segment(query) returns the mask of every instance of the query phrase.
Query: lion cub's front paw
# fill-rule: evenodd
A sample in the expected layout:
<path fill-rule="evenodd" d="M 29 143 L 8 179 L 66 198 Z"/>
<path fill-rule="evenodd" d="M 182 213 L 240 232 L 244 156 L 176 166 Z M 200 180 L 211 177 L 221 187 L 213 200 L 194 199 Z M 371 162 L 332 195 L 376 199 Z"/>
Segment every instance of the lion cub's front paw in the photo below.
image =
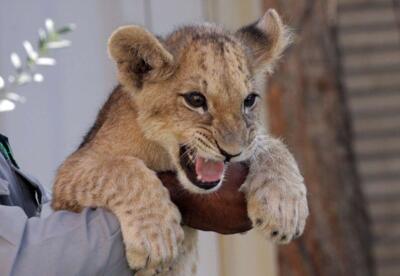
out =
<path fill-rule="evenodd" d="M 304 184 L 300 183 L 295 185 L 286 183 L 265 183 L 248 196 L 248 212 L 254 226 L 258 229 L 268 238 L 278 243 L 287 243 L 301 235 L 304 229 L 307 216 L 309 214 Z"/>
<path fill-rule="evenodd" d="M 140 271 L 144 270 L 157 272 L 169 269 L 170 265 L 178 255 L 180 247 L 183 241 L 184 233 L 180 223 L 180 214 L 174 205 L 163 211 L 159 210 L 148 210 L 142 214 L 133 215 L 130 219 L 126 220 L 121 224 L 126 250 L 126 257 L 131 268 L 135 271 Z M 141 275 L 147 275 L 144 271 Z"/>

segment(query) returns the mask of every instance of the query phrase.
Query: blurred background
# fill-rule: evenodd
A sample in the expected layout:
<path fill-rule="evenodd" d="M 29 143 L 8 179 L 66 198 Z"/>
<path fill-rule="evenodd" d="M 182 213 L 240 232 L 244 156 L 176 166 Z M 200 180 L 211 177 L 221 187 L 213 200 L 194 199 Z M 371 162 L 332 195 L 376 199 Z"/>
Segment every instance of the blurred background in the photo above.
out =
<path fill-rule="evenodd" d="M 17 103 L 15 110 L 0 113 L 0 132 L 8 136 L 19 164 L 50 188 L 57 167 L 80 143 L 83 136 L 94 121 L 97 112 L 117 82 L 114 66 L 107 56 L 106 47 L 108 37 L 117 26 L 128 24 L 140 24 L 157 34 L 164 35 L 183 23 L 211 21 L 222 24 L 233 30 L 254 21 L 270 7 L 275 7 L 297 34 L 295 43 L 286 53 L 275 74 L 266 82 L 266 122 L 271 132 L 285 141 L 296 156 L 308 185 L 311 214 L 303 237 L 287 246 L 275 247 L 251 231 L 245 235 L 222 236 L 204 232 L 200 236 L 200 257 L 199 276 L 280 275 L 284 276 L 297 275 L 377 275 L 381 276 L 400 275 L 400 0 L 394 0 L 132 0 L 102 1 L 0 0 L 0 74 L 5 80 L 16 71 L 10 60 L 10 53 L 15 52 L 22 57 L 26 55 L 21 43 L 26 40 L 36 45 L 38 28 L 43 26 L 46 18 L 52 18 L 58 27 L 74 22 L 78 28 L 64 37 L 73 42 L 70 47 L 50 51 L 57 62 L 56 66 L 41 67 L 37 70 L 44 76 L 44 82 L 15 87 L 14 91 L 28 100 L 23 104 Z"/>

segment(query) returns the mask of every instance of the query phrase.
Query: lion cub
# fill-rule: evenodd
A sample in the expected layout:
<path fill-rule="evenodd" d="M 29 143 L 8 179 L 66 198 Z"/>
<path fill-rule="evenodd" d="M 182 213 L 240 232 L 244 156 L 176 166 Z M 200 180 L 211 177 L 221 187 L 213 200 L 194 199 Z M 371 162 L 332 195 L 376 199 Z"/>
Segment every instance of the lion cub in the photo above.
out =
<path fill-rule="evenodd" d="M 181 225 L 180 213 L 170 200 L 168 192 L 157 177 L 155 172 L 171 170 L 176 171 L 181 184 L 191 193 L 209 193 L 219 189 L 229 162 L 248 162 L 249 174 L 242 188 L 247 198 L 249 215 L 254 225 L 264 236 L 277 242 L 286 243 L 300 235 L 303 231 L 308 211 L 305 186 L 295 160 L 282 142 L 267 135 L 261 124 L 260 111 L 262 92 L 257 89 L 256 79 L 266 73 L 271 73 L 274 65 L 290 41 L 290 34 L 275 11 L 269 9 L 264 16 L 255 23 L 232 33 L 210 24 L 182 27 L 161 40 L 140 26 L 127 26 L 116 29 L 109 41 L 109 53 L 118 66 L 119 85 L 102 108 L 94 125 L 79 148 L 59 168 L 54 187 L 53 208 L 78 211 L 85 207 L 105 207 L 112 211 L 119 219 L 126 248 L 126 256 L 130 266 L 141 275 L 160 273 L 164 275 L 191 275 L 195 272 L 196 246 L 196 231 Z"/>

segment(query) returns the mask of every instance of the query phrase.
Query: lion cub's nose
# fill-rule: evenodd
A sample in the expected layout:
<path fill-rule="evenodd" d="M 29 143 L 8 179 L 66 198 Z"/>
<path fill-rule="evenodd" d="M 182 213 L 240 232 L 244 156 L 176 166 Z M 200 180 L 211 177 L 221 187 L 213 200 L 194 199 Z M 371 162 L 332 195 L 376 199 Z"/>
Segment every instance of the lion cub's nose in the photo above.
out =
<path fill-rule="evenodd" d="M 242 153 L 240 152 L 235 154 L 229 153 L 219 146 L 219 145 L 217 142 L 217 146 L 221 154 L 225 157 L 225 161 L 228 162 L 233 158 L 238 156 Z"/>

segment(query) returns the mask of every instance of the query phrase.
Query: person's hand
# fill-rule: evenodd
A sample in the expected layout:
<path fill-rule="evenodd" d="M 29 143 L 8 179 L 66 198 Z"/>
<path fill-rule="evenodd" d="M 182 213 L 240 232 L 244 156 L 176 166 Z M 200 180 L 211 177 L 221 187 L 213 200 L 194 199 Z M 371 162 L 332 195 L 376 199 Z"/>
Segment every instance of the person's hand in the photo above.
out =
<path fill-rule="evenodd" d="M 247 176 L 248 169 L 245 165 L 238 163 L 233 163 L 229 165 L 225 180 L 220 189 L 213 193 L 207 194 L 193 194 L 184 189 L 179 183 L 174 173 L 170 172 L 159 173 L 158 175 L 165 187 L 169 189 L 172 201 L 177 205 L 182 215 L 183 223 L 193 228 L 205 231 L 212 231 L 224 234 L 233 234 L 247 231 L 252 228 L 252 224 L 247 215 L 247 206 L 244 194 L 238 191 Z"/>

